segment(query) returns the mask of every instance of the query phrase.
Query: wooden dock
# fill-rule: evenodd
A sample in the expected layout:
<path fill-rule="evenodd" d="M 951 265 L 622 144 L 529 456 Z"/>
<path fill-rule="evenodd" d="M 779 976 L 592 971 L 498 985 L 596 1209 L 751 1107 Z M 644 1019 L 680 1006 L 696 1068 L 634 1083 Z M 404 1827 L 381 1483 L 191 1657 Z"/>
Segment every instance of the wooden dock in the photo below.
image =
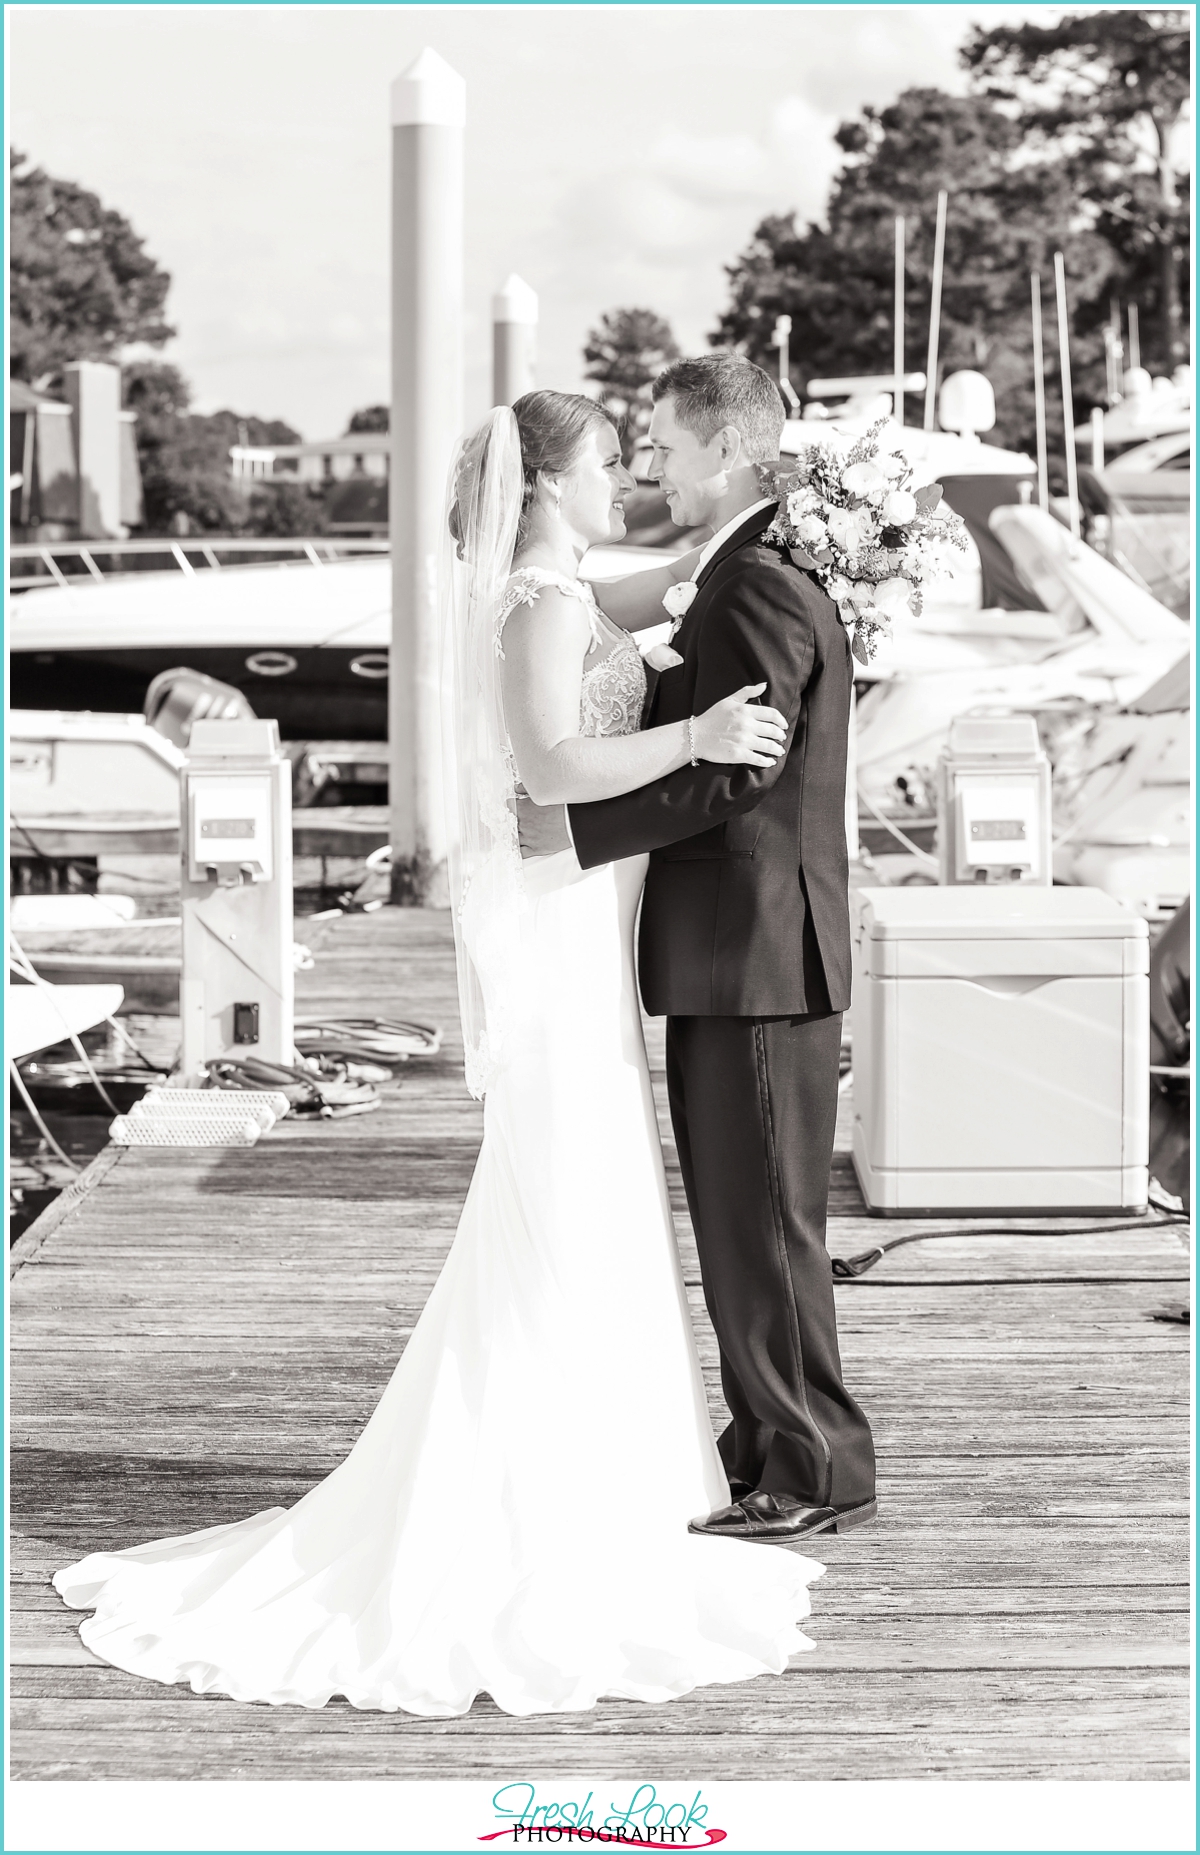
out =
<path fill-rule="evenodd" d="M 880 1522 L 817 1549 L 828 1566 L 807 1627 L 819 1646 L 782 1675 L 699 1692 L 659 1709 L 610 1700 L 587 1714 L 513 1719 L 484 1699 L 461 1721 L 361 1713 L 338 1701 L 317 1712 L 246 1704 L 135 1679 L 91 1659 L 48 1577 L 85 1551 L 184 1532 L 294 1501 L 344 1456 L 385 1385 L 449 1246 L 478 1145 L 481 1113 L 462 1088 L 448 916 L 389 910 L 303 928 L 318 958 L 300 982 L 305 1011 L 366 1009 L 438 1019 L 449 1031 L 442 1056 L 410 1065 L 376 1114 L 337 1123 L 284 1124 L 251 1150 L 105 1150 L 87 1183 L 50 1208 L 12 1251 L 12 1776 L 44 1780 L 549 1778 L 557 1774 L 709 1779 L 1185 1779 L 1188 1769 L 1188 1329 L 1152 1317 L 1187 1294 L 1187 1251 L 1173 1227 L 1062 1236 L 1051 1219 L 1033 1236 L 968 1237 L 907 1246 L 837 1292 L 846 1375 L 874 1421 L 880 1458 Z M 867 1219 L 848 1163 L 848 1093 L 834 1178 L 830 1249 L 850 1256 L 916 1226 Z M 720 1399 L 682 1192 L 672 1169 L 679 1233 L 715 1414 Z M 661 1025 L 651 1025 L 652 1060 L 661 1067 Z"/>

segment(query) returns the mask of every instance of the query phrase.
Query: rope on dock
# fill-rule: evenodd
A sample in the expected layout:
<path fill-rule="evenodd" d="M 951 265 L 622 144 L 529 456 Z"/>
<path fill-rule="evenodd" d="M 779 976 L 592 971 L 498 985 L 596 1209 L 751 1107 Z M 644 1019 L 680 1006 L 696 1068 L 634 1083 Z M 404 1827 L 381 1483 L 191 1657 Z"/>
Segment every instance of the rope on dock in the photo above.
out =
<path fill-rule="evenodd" d="M 90 1193 L 118 1164 L 126 1150 L 109 1143 L 88 1165 L 42 1212 L 9 1249 L 10 1279 L 27 1263 L 33 1259 L 44 1243 L 81 1204 Z"/>

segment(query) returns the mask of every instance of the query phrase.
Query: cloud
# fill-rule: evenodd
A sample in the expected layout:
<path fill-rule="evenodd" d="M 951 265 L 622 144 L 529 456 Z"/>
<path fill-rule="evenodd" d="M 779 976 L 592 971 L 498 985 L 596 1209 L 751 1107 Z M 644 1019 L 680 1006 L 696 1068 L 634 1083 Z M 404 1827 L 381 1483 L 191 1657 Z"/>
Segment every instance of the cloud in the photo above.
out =
<path fill-rule="evenodd" d="M 13 140 L 38 162 L 93 189 L 130 218 L 174 279 L 167 313 L 181 334 L 168 353 L 192 380 L 198 400 L 284 418 L 315 437 L 342 429 L 348 411 L 388 394 L 388 80 L 431 43 L 468 82 L 466 371 L 468 417 L 482 412 L 490 400 L 490 293 L 515 268 L 541 296 L 539 380 L 566 387 L 578 381 L 584 335 L 606 307 L 642 303 L 668 316 L 682 345 L 698 351 L 728 294 L 724 271 L 766 213 L 795 209 L 801 220 L 823 216 L 829 180 L 841 161 L 831 131 L 868 101 L 884 104 L 908 83 L 962 86 L 955 54 L 978 5 L 446 6 L 187 7 L 150 5 L 10 8 L 10 104 Z M 1050 17 L 1043 5 L 1023 5 L 987 17 Z"/>
<path fill-rule="evenodd" d="M 744 134 L 698 134 L 668 127 L 635 159 L 627 159 L 607 171 L 590 175 L 565 190 L 553 235 L 571 248 L 586 247 L 590 259 L 638 259 L 657 266 L 691 265 L 699 256 L 731 256 L 766 212 L 796 209 L 802 218 L 819 216 L 841 156 L 831 137 L 837 121 L 800 96 L 787 95 L 776 104 L 760 137 Z"/>
<path fill-rule="evenodd" d="M 770 156 L 766 145 L 747 135 L 705 137 L 671 131 L 661 136 L 648 152 L 648 165 L 682 197 L 705 204 L 752 200 L 760 193 L 770 174 Z"/>
<path fill-rule="evenodd" d="M 772 143 L 781 175 L 789 182 L 798 217 L 803 220 L 823 218 L 831 182 L 842 165 L 845 156 L 833 139 L 834 130 L 842 118 L 842 112 L 829 113 L 819 110 L 805 98 L 789 96 L 782 100 L 773 113 L 771 129 Z"/>

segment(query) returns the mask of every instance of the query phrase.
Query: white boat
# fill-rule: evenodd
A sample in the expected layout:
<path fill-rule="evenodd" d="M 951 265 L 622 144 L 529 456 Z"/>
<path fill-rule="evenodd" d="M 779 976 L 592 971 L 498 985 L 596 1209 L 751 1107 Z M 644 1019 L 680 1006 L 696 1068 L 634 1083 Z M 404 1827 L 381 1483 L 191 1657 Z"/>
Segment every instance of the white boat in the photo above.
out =
<path fill-rule="evenodd" d="M 40 985 L 27 984 L 10 985 L 6 992 L 5 1015 L 5 1052 L 11 1061 L 27 1057 L 105 1022 L 116 1014 L 125 996 L 121 985 L 54 985 L 44 982 Z"/>
<path fill-rule="evenodd" d="M 184 570 L 105 572 L 96 567 L 102 551 L 94 545 L 93 571 L 10 599 L 11 703 L 20 710 L 87 710 L 126 715 L 142 709 L 149 684 L 161 671 L 187 665 L 239 690 L 260 717 L 277 719 L 284 740 L 379 743 L 386 739 L 391 597 L 390 560 L 380 553 L 345 559 L 322 559 L 318 546 L 293 545 L 293 559 L 205 568 L 202 556 L 221 558 L 219 541 L 191 548 Z M 961 508 L 974 536 L 967 555 L 952 560 L 948 581 L 932 589 L 922 618 L 903 625 L 871 671 L 873 676 L 1029 660 L 1059 642 L 1056 624 L 1019 585 L 1002 546 L 992 538 L 986 519 L 997 502 L 1016 502 L 1034 483 L 1030 459 L 965 437 L 893 427 L 883 435 L 912 457 L 918 481 L 942 480 L 951 504 Z M 591 550 L 583 570 L 607 579 L 673 558 L 695 538 L 673 526 L 661 492 L 644 476 L 649 453 L 643 446 L 632 467 L 643 476 L 626 506 L 630 533 L 624 544 Z M 816 438 L 851 441 L 858 421 L 789 421 L 783 443 L 792 454 Z"/>
<path fill-rule="evenodd" d="M 150 683 L 161 671 L 187 665 L 243 692 L 257 716 L 277 719 L 284 740 L 382 742 L 387 736 L 387 685 L 391 616 L 391 563 L 386 554 L 316 563 L 303 559 L 208 570 L 114 573 L 31 590 L 9 600 L 10 702 L 21 710 L 90 711 L 125 715 L 142 709 Z M 585 565 L 599 577 L 613 577 L 672 556 L 679 547 L 662 550 L 623 546 L 593 550 Z"/>
<path fill-rule="evenodd" d="M 1034 661 L 1006 666 L 899 675 L 859 697 L 857 745 L 859 790 L 875 810 L 899 825 L 932 815 L 935 767 L 953 720 L 968 715 L 1027 713 L 1035 716 L 1055 772 L 1055 873 L 1059 880 L 1092 884 L 1150 915 L 1173 908 L 1190 886 L 1190 812 L 1187 787 L 1190 627 L 1091 548 L 1037 508 L 1000 508 L 991 520 L 1028 584 L 1035 588 L 1064 632 L 1063 642 Z M 1112 778 L 1113 754 L 1130 761 L 1119 781 Z"/>

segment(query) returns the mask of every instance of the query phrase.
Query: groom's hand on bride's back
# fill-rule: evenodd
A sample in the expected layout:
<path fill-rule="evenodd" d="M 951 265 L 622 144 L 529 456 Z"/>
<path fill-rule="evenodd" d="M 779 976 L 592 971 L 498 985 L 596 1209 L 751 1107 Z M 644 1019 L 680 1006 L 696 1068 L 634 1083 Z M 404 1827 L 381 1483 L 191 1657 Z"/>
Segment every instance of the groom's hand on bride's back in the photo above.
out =
<path fill-rule="evenodd" d="M 540 806 L 527 797 L 518 796 L 515 801 L 521 852 L 523 858 L 554 855 L 571 847 L 571 839 L 568 831 L 566 808 L 560 804 Z"/>

